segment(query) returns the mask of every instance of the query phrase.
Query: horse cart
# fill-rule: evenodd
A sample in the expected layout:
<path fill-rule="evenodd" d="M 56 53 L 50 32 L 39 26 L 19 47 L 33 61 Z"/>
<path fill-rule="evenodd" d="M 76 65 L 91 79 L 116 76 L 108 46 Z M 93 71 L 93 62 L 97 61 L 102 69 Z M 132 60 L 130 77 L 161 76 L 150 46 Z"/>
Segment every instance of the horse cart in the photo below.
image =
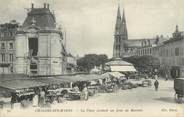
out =
<path fill-rule="evenodd" d="M 182 103 L 182 100 L 184 96 L 184 78 L 176 78 L 174 81 L 174 86 L 175 94 L 175 98 L 178 103 Z"/>

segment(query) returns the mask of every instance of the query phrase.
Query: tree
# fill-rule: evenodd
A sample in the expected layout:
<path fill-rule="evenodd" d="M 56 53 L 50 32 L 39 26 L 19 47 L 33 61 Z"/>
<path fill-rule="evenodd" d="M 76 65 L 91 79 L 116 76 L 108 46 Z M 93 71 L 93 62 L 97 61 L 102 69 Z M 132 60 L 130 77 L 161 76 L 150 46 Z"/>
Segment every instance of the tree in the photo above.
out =
<path fill-rule="evenodd" d="M 142 70 L 153 71 L 149 68 L 153 68 L 153 69 L 159 66 L 159 59 L 152 56 L 146 55 L 144 56 L 136 56 L 125 58 L 123 59 L 126 61 L 132 63 L 135 67 L 139 69 L 139 67 L 141 71 Z"/>
<path fill-rule="evenodd" d="M 108 59 L 107 55 L 103 54 L 98 55 L 94 54 L 88 54 L 83 57 L 77 60 L 77 64 L 80 70 L 81 71 L 88 72 L 96 66 L 98 66 L 98 67 L 102 65 L 102 69 L 103 68 L 105 63 L 106 63 Z"/>

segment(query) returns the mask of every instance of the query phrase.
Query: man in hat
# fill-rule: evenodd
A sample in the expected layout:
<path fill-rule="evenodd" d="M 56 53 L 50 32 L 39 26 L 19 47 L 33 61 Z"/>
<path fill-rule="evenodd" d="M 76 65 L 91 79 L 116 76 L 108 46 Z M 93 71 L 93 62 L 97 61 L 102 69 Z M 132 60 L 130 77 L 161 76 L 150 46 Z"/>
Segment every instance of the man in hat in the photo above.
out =
<path fill-rule="evenodd" d="M 155 89 L 157 92 L 158 90 L 159 83 L 157 79 L 156 79 L 154 83 Z"/>

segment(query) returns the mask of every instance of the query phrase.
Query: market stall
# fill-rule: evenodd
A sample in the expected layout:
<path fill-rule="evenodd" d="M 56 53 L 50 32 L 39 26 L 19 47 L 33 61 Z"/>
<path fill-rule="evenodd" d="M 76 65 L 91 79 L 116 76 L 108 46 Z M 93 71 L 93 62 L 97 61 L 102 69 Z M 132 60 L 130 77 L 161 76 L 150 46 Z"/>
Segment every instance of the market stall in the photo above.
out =
<path fill-rule="evenodd" d="M 7 94 L 11 94 L 9 96 L 11 99 L 11 104 L 17 103 L 21 103 L 24 107 L 26 103 L 26 107 L 28 104 L 28 103 L 32 101 L 33 97 L 35 94 L 35 90 L 41 87 L 44 87 L 48 85 L 46 84 L 41 82 L 35 81 L 34 80 L 25 78 L 26 79 L 18 79 L 8 80 L 4 80 L 0 82 L 0 88 L 4 89 Z"/>
<path fill-rule="evenodd" d="M 36 87 L 40 87 L 48 85 L 46 84 L 41 82 L 35 81 L 32 79 L 15 79 L 13 80 L 5 80 L 0 82 L 0 87 L 5 88 L 9 91 L 12 92 L 17 93 L 19 96 L 32 94 L 33 93 L 33 89 Z"/>
<path fill-rule="evenodd" d="M 65 81 L 67 81 L 71 83 L 73 87 L 77 85 L 77 88 L 78 86 L 80 92 L 82 92 L 85 84 L 86 86 L 87 84 L 88 92 L 89 96 L 91 96 L 97 93 L 98 92 L 99 80 L 101 78 L 103 78 L 99 75 L 89 74 L 88 75 L 80 74 L 81 75 L 69 76 L 58 76 L 57 78 L 61 79 Z M 76 93 L 74 91 L 70 91 L 72 92 L 68 92 L 72 95 L 70 96 L 75 95 L 75 97 L 77 97 Z"/>
<path fill-rule="evenodd" d="M 69 82 L 65 80 L 59 79 L 52 77 L 40 77 L 38 78 L 33 78 L 32 80 L 40 82 L 47 84 L 46 91 L 46 101 L 51 103 L 55 101 L 55 100 L 59 102 L 61 101 L 58 101 L 62 98 L 68 98 L 67 93 L 68 92 L 71 90 L 71 87 Z"/>
<path fill-rule="evenodd" d="M 126 80 L 125 75 L 119 72 L 107 72 L 101 75 L 103 78 L 103 86 L 102 84 L 101 89 L 102 93 L 104 89 L 105 92 L 116 92 L 118 90 L 121 83 L 122 82 L 125 80 Z"/>

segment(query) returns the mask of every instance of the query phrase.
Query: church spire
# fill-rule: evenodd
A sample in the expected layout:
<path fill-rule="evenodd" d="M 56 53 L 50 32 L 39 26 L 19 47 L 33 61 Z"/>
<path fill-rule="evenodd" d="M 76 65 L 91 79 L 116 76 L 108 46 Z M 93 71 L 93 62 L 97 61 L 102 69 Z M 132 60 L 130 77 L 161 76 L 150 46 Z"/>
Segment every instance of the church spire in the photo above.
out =
<path fill-rule="evenodd" d="M 122 22 L 126 23 L 125 12 L 124 8 L 123 10 L 122 21 Z"/>
<path fill-rule="evenodd" d="M 118 8 L 117 15 L 117 19 L 120 18 L 121 19 L 120 6 L 118 3 Z"/>
<path fill-rule="evenodd" d="M 120 37 L 121 33 L 120 35 L 121 31 L 121 15 L 120 10 L 120 6 L 118 3 L 117 17 L 115 27 L 114 41 L 113 50 L 113 58 L 120 58 L 121 56 L 121 49 L 122 51 L 121 47 L 122 43 L 121 45 L 121 35 Z"/>
<path fill-rule="evenodd" d="M 120 8 L 120 5 L 118 5 L 117 17 L 116 21 L 115 30 L 115 35 L 119 35 L 120 33 L 121 17 Z"/>
<path fill-rule="evenodd" d="M 123 40 L 127 40 L 128 38 L 127 30 L 126 21 L 125 14 L 125 10 L 123 8 L 123 14 L 121 20 L 122 18 L 121 22 L 121 26 L 120 33 L 123 37 Z"/>

